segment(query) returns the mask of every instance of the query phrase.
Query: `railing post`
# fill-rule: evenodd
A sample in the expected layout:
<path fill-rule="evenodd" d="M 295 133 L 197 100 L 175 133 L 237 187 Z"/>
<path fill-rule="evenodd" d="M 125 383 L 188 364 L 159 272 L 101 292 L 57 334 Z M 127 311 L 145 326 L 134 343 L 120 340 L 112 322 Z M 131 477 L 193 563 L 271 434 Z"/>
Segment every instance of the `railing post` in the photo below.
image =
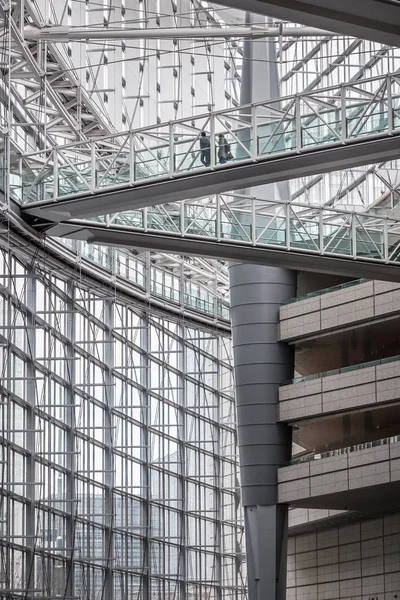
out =
<path fill-rule="evenodd" d="M 296 95 L 295 102 L 295 119 L 296 141 L 296 148 L 297 152 L 300 152 L 302 148 L 302 142 L 301 119 L 301 97 L 298 95 Z"/>
<path fill-rule="evenodd" d="M 352 213 L 351 218 L 351 235 L 352 251 L 352 255 L 354 259 L 357 257 L 357 239 L 356 222 L 356 218 L 354 213 Z"/>
<path fill-rule="evenodd" d="M 392 80 L 391 75 L 387 75 L 387 100 L 388 122 L 388 134 L 391 135 L 393 134 L 394 125 L 393 112 L 392 88 Z"/>
<path fill-rule="evenodd" d="M 255 246 L 256 244 L 256 218 L 255 203 L 255 199 L 253 198 L 249 201 L 251 201 L 251 225 L 252 245 Z"/>
<path fill-rule="evenodd" d="M 93 194 L 94 193 L 96 186 L 96 154 L 95 150 L 96 150 L 94 141 L 91 141 L 91 173 L 90 190 Z"/>
<path fill-rule="evenodd" d="M 389 261 L 389 252 L 388 231 L 388 222 L 385 218 L 384 222 L 383 235 L 383 247 L 384 259 L 386 263 Z"/>
<path fill-rule="evenodd" d="M 216 162 L 216 154 L 215 133 L 215 117 L 213 113 L 210 113 L 210 164 L 211 168 L 215 168 Z"/>
<path fill-rule="evenodd" d="M 54 147 L 53 152 L 53 201 L 56 201 L 58 197 L 59 193 L 58 178 L 58 149 Z"/>
<path fill-rule="evenodd" d="M 346 107 L 346 89 L 344 85 L 342 85 L 341 88 L 340 109 L 341 123 L 341 141 L 343 145 L 346 141 L 347 137 L 347 130 Z"/>
<path fill-rule="evenodd" d="M 216 234 L 217 241 L 221 241 L 221 205 L 220 194 L 216 194 L 216 230 L 215 234 Z"/>
<path fill-rule="evenodd" d="M 169 176 L 172 177 L 174 173 L 175 169 L 175 156 L 174 135 L 174 129 L 173 124 L 171 121 L 169 124 Z"/>
<path fill-rule="evenodd" d="M 290 236 L 291 234 L 291 229 L 290 224 L 291 226 L 290 217 L 290 205 L 288 201 L 284 206 L 285 206 L 286 218 L 286 244 L 287 250 L 290 250 L 291 242 Z"/>
<path fill-rule="evenodd" d="M 252 148 L 252 152 L 251 154 L 254 161 L 256 161 L 258 156 L 258 149 L 257 126 L 257 110 L 256 112 L 257 106 L 254 104 L 252 104 L 251 109 L 251 116 Z"/>
<path fill-rule="evenodd" d="M 135 181 L 136 177 L 135 176 L 135 155 L 134 140 L 134 136 L 133 132 L 129 132 L 129 167 L 130 185 L 132 185 Z"/>
<path fill-rule="evenodd" d="M 216 321 L 218 318 L 218 290 L 217 279 L 215 276 L 213 283 L 213 316 Z"/>
<path fill-rule="evenodd" d="M 185 234 L 185 211 L 186 205 L 185 201 L 181 201 L 180 206 L 180 233 L 183 238 Z"/>
<path fill-rule="evenodd" d="M 319 212 L 319 249 L 321 254 L 323 255 L 324 253 L 324 230 L 323 213 L 323 209 L 324 208 L 320 207 Z"/>

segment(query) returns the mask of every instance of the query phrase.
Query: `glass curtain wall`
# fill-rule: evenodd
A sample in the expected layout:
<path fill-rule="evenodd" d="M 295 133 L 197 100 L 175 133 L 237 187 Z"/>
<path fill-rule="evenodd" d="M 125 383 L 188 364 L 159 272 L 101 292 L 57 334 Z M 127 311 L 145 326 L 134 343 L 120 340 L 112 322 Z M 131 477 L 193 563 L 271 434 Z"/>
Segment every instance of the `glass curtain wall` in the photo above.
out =
<path fill-rule="evenodd" d="M 66 600 L 212 599 L 240 600 L 245 598 L 242 564 L 242 524 L 240 516 L 230 338 L 222 334 L 173 319 L 166 313 L 151 313 L 146 305 L 85 279 L 71 270 L 69 277 L 56 273 L 40 253 L 25 261 L 15 256 L 9 243 L 0 249 L 0 414 L 1 418 L 0 577 L 0 598 L 62 598 Z"/>

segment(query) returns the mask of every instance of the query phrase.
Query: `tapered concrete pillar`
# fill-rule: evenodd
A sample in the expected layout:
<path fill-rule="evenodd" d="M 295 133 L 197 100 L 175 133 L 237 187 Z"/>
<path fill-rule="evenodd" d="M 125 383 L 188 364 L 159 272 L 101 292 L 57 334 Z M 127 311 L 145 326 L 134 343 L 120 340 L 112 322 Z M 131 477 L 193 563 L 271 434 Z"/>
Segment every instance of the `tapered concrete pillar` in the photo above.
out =
<path fill-rule="evenodd" d="M 296 276 L 294 272 L 276 268 L 241 263 L 230 265 L 231 314 L 234 356 L 242 503 L 244 507 L 249 587 L 249 600 L 284 600 L 286 589 L 287 507 L 277 505 L 277 469 L 291 458 L 291 432 L 289 427 L 277 422 L 278 392 L 279 384 L 293 376 L 293 359 L 290 346 L 277 341 L 279 306 L 296 293 Z"/>
<path fill-rule="evenodd" d="M 244 507 L 248 577 L 249 600 L 285 600 L 286 594 L 288 507 L 277 504 L 277 469 L 291 458 L 291 428 L 277 422 L 278 412 L 278 390 L 281 383 L 293 376 L 293 355 L 288 345 L 277 342 L 279 311 L 280 305 L 296 294 L 296 273 L 283 269 L 239 263 L 234 263 L 229 268 L 230 278 L 231 312 L 238 426 L 242 503 Z M 245 104 L 279 96 L 278 78 L 274 43 L 263 40 L 245 42 L 242 74 L 241 103 Z M 286 183 L 244 190 L 259 197 L 289 199 L 289 189 Z M 259 22 L 262 17 L 248 15 L 247 23 Z"/>

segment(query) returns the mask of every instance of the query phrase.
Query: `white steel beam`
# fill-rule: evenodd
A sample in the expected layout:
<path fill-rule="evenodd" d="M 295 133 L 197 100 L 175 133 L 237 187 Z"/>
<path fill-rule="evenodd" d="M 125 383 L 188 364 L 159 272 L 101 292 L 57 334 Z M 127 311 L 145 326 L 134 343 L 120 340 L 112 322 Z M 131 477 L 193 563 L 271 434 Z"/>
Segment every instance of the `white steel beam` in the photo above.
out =
<path fill-rule="evenodd" d="M 203 39 L 214 38 L 254 38 L 277 37 L 309 37 L 334 35 L 328 31 L 311 27 L 297 27 L 283 26 L 267 28 L 254 26 L 248 27 L 221 27 L 199 28 L 190 27 L 168 28 L 114 28 L 82 27 L 48 26 L 40 28 L 29 25 L 24 30 L 25 39 L 34 40 L 44 40 L 54 42 L 65 42 L 73 40 L 98 40 L 119 39 L 123 40 L 134 39 L 153 39 L 157 40 L 166 39 L 192 39 L 199 38 Z"/>

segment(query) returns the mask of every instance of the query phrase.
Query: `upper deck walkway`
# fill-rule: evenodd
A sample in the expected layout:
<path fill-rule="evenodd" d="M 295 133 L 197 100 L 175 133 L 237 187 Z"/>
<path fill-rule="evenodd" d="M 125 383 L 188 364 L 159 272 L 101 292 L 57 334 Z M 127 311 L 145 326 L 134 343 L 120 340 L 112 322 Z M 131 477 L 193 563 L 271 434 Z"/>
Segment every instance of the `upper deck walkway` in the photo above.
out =
<path fill-rule="evenodd" d="M 400 74 L 391 74 L 339 86 L 321 89 L 309 94 L 299 94 L 148 127 L 107 137 L 50 148 L 18 157 L 12 173 L 13 196 L 21 202 L 23 213 L 48 221 L 58 222 L 73 218 L 84 218 L 194 198 L 323 172 L 399 158 L 400 147 Z M 210 142 L 210 152 L 202 155 L 199 147 L 203 132 Z M 221 162 L 221 151 L 228 150 L 228 162 Z"/>

